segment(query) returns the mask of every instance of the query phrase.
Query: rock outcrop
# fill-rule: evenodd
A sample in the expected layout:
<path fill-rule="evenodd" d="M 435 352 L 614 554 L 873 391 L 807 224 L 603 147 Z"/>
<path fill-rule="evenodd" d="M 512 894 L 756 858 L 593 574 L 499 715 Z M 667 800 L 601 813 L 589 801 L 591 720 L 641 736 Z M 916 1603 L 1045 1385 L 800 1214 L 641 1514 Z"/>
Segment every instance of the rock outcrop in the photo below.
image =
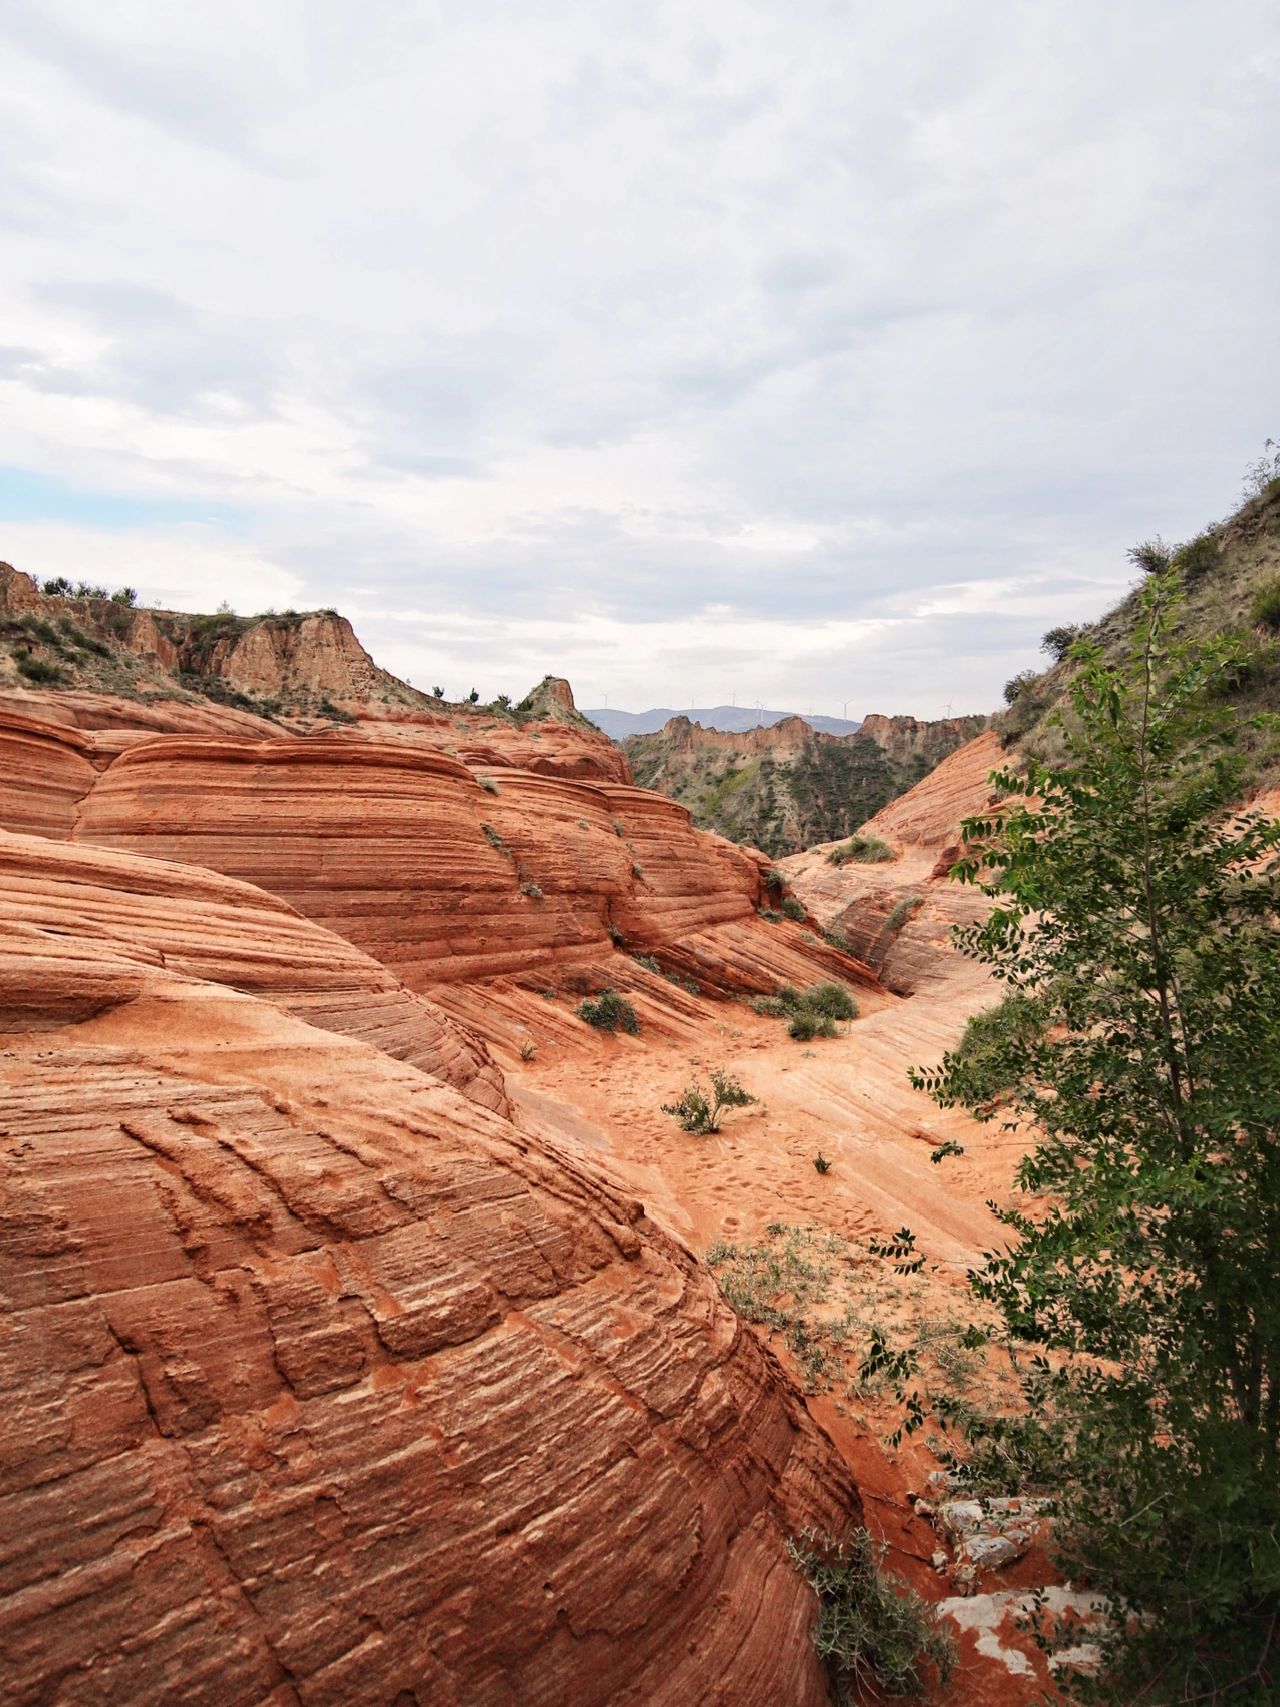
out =
<path fill-rule="evenodd" d="M 859 1518 L 858 1497 L 835 1451 L 704 1271 L 629 1198 L 576 1160 L 362 1042 L 316 1030 L 274 1005 L 164 966 L 156 942 L 108 937 L 91 903 L 56 929 L 38 910 L 22 948 L 40 947 L 38 973 L 19 953 L 0 956 L 0 1134 L 0 1289 L 6 1321 L 0 1353 L 9 1405 L 0 1456 L 0 1644 L 8 1700 L 24 1703 L 226 1706 L 411 1702 L 470 1707 L 612 1702 L 821 1707 L 826 1685 L 809 1641 L 814 1600 L 785 1557 L 784 1538 L 809 1521 L 834 1529 Z M 146 889 L 142 865 L 66 849 L 113 878 Z"/>
<path fill-rule="evenodd" d="M 83 1015 L 107 1010 L 124 1000 L 137 968 L 160 966 L 180 976 L 201 979 L 271 1000 L 315 1026 L 368 1042 L 392 1057 L 440 1078 L 495 1112 L 510 1113 L 500 1072 L 479 1039 L 451 1022 L 432 1002 L 402 986 L 385 967 L 267 893 L 199 868 L 49 841 L 44 838 L 0 833 L 0 930 L 30 974 L 17 1010 L 0 1013 L 0 1029 L 60 1024 L 60 984 L 53 979 L 50 1013 L 43 1023 L 37 1015 L 51 943 L 57 950 L 59 977 L 68 976 L 65 957 L 69 941 L 101 945 L 106 957 L 86 957 L 82 975 Z"/>
<path fill-rule="evenodd" d="M 871 966 L 890 990 L 911 995 L 928 983 L 958 980 L 967 987 L 963 1000 L 973 1006 L 973 991 L 986 988 L 986 975 L 972 963 L 961 961 L 950 947 L 950 926 L 971 921 L 985 911 L 986 902 L 972 889 L 948 882 L 948 874 L 958 855 L 960 821 L 985 809 L 993 799 L 989 776 L 1005 759 L 998 734 L 988 729 L 944 760 L 921 783 L 891 802 L 863 827 L 865 833 L 887 843 L 894 857 L 885 862 L 831 864 L 828 856 L 839 843 L 824 844 L 779 863 L 796 894 L 825 927 L 839 931 L 849 943 L 851 952 Z"/>

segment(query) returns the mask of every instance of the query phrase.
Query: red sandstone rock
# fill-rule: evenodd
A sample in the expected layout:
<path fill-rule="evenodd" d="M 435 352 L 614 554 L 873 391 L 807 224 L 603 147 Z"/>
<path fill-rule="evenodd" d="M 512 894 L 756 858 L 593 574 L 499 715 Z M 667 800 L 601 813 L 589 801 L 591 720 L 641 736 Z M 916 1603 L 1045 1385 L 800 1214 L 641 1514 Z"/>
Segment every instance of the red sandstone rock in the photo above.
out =
<path fill-rule="evenodd" d="M 502 976 L 552 976 L 567 968 L 600 965 L 619 942 L 632 952 L 666 951 L 673 962 L 698 963 L 700 983 L 724 991 L 768 989 L 795 976 L 807 958 L 810 977 L 833 965 L 853 978 L 871 976 L 818 943 L 758 919 L 760 861 L 726 841 L 692 830 L 686 810 L 646 791 L 490 767 L 485 788 L 461 761 L 418 743 L 343 733 L 256 743 L 157 737 L 121 751 L 80 803 L 73 835 L 79 840 L 209 867 L 265 888 L 373 955 L 415 990 Z M 729 923 L 737 927 L 722 947 L 692 940 Z"/>
<path fill-rule="evenodd" d="M 14 1006 L 0 1014 L 0 1028 L 11 1029 L 57 1024 L 60 983 L 77 963 L 84 1013 L 106 1011 L 129 997 L 139 967 L 161 966 L 178 975 L 208 980 L 269 999 L 319 1027 L 358 1038 L 447 1081 L 492 1111 L 510 1112 L 500 1073 L 480 1040 L 455 1025 L 431 1001 L 404 988 L 387 969 L 262 891 L 197 868 L 0 832 L 0 955 L 17 957 L 9 978 Z M 56 964 L 51 1014 L 42 1020 L 47 980 Z M 70 945 L 83 941 L 109 952 L 73 956 Z"/>
<path fill-rule="evenodd" d="M 149 964 L 151 954 L 75 925 L 68 937 L 46 937 L 35 1033 L 5 1038 L 0 1106 L 0 1292 L 7 1321 L 0 1352 L 8 1403 L 0 1455 L 0 1661 L 13 1702 L 159 1707 L 414 1702 L 466 1707 L 615 1702 L 820 1707 L 826 1688 L 809 1640 L 814 1600 L 784 1557 L 784 1537 L 808 1521 L 836 1528 L 860 1516 L 848 1474 L 779 1371 L 720 1298 L 712 1279 L 626 1195 L 572 1159 L 363 1044 L 316 1031 L 268 1004 Z M 0 1005 L 13 1017 L 32 999 L 30 970 L 0 959 Z M 83 1001 L 98 962 L 98 983 L 122 999 L 90 1018 Z"/>

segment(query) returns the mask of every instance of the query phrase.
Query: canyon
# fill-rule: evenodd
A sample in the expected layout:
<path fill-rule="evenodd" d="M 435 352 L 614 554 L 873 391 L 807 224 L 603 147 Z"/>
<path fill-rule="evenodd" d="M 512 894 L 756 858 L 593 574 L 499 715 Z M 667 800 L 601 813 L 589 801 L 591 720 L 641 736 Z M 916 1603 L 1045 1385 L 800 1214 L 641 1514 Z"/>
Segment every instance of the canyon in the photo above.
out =
<path fill-rule="evenodd" d="M 730 1309 L 701 1253 L 778 1218 L 824 1227 L 855 1251 L 911 1211 L 930 1254 L 929 1289 L 949 1295 L 990 1229 L 987 1210 L 938 1188 L 923 1142 L 964 1122 L 931 1109 L 901 1078 L 902 1051 L 944 1047 L 977 991 L 967 986 L 927 1013 L 823 933 L 834 898 L 817 892 L 803 920 L 776 917 L 776 877 L 763 854 L 697 830 L 679 804 L 633 785 L 626 756 L 577 715 L 566 683 L 544 682 L 517 717 L 437 704 L 383 679 L 327 615 L 204 656 L 254 707 L 196 690 L 156 638 L 176 624 L 139 611 L 111 653 L 56 688 L 13 678 L 0 694 L 5 1385 L 15 1397 L 4 1452 L 0 1649 L 16 1701 L 403 1702 L 823 1702 L 827 1683 L 810 1641 L 815 1600 L 785 1552 L 790 1537 L 870 1521 L 921 1580 L 919 1526 L 895 1494 L 880 1519 L 861 1486 L 887 1500 L 879 1443 L 828 1395 L 803 1395 L 790 1350 Z M 862 1018 L 822 1050 L 801 1052 L 750 999 L 832 978 L 855 990 Z M 758 1103 L 712 1140 L 682 1134 L 658 1106 L 708 1062 L 739 1070 Z M 583 997 L 607 988 L 633 1004 L 638 1035 L 596 1033 L 577 1014 Z M 58 605 L 14 570 L 3 579 L 4 612 L 55 626 Z M 811 1165 L 817 1111 L 833 1171 Z M 985 1687 L 981 1659 L 955 1702 Z"/>
<path fill-rule="evenodd" d="M 520 703 L 448 704 L 381 671 L 333 612 L 202 618 L 53 593 L 0 566 L 0 1315 L 9 1423 L 0 1452 L 0 1659 L 15 1702 L 511 1704 L 619 1702 L 764 1707 L 829 1699 L 812 1639 L 818 1604 L 787 1549 L 807 1529 L 839 1536 L 864 1523 L 956 1637 L 960 1664 L 939 1699 L 951 1707 L 1025 1707 L 1052 1685 L 1044 1657 L 1015 1626 L 1028 1589 L 1053 1581 L 1042 1556 L 940 1575 L 935 1533 L 913 1502 L 938 1460 L 918 1436 L 887 1449 L 896 1402 L 857 1370 L 873 1330 L 914 1343 L 934 1390 L 998 1401 L 1012 1390 L 999 1366 L 963 1356 L 967 1270 L 1002 1236 L 988 1203 L 1007 1194 L 1023 1142 L 914 1091 L 906 1068 L 936 1062 L 995 995 L 984 969 L 954 952 L 950 927 L 979 917 L 980 896 L 949 881 L 962 820 L 991 806 L 991 777 L 1061 689 L 1050 670 L 1001 721 L 873 719 L 836 750 L 927 771 L 852 825 L 882 846 L 872 861 L 831 857 L 845 828 L 786 856 L 700 829 L 680 801 L 637 785 L 633 759 L 580 716 L 567 683 L 548 677 Z M 804 724 L 725 737 L 686 723 L 663 737 L 693 768 L 813 755 Z M 843 984 L 858 1011 L 835 1037 L 794 1041 L 769 1000 L 824 981 Z M 667 1110 L 713 1068 L 736 1076 L 752 1098 L 711 1135 L 683 1132 Z M 609 990 L 631 1006 L 635 1032 L 593 1030 L 579 1010 Z M 923 1264 L 904 1278 L 882 1248 L 900 1226 L 913 1228 Z M 1271 523 L 1242 542 L 1250 575 L 1275 552 Z M 1259 804 L 1275 811 L 1280 792 L 1259 748 Z M 770 1263 L 792 1292 L 751 1293 Z M 929 1157 L 949 1141 L 965 1149 L 941 1171 Z"/>
<path fill-rule="evenodd" d="M 987 727 L 990 720 L 982 715 L 923 721 L 910 716 L 867 715 L 853 734 L 832 734 L 794 715 L 767 726 L 737 732 L 708 727 L 676 715 L 657 733 L 628 736 L 623 743 L 637 780 L 683 803 L 697 825 L 781 856 L 852 833 L 893 799 L 924 778 L 940 762 Z"/>

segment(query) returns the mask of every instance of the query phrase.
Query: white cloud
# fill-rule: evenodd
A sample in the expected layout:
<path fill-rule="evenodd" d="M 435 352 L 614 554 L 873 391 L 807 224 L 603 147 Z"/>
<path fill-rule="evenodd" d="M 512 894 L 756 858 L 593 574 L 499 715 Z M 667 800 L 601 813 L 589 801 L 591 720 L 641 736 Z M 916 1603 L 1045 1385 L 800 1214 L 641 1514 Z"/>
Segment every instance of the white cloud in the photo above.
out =
<path fill-rule="evenodd" d="M 830 0 L 705 5 L 427 3 L 172 7 L 155 0 L 17 0 L 5 9 L 0 387 L 0 461 L 76 492 L 74 529 L 52 499 L 0 534 L 0 553 L 43 576 L 126 561 L 146 596 L 192 605 L 218 584 L 237 605 L 337 603 L 361 615 L 375 654 L 411 646 L 392 613 L 423 606 L 437 614 L 436 640 L 413 644 L 409 674 L 484 672 L 483 691 L 516 691 L 547 669 L 571 675 L 583 701 L 682 702 L 695 657 L 706 699 L 728 698 L 738 672 L 765 702 L 934 712 L 949 702 L 988 706 L 1052 621 L 1095 614 L 1126 583 L 1125 545 L 1154 531 L 1189 533 L 1231 505 L 1241 468 L 1271 431 L 1280 359 L 1272 327 L 1280 234 L 1258 210 L 1280 203 L 1276 108 L 1280 19 L 1264 0 L 1172 9 L 1151 1 L 958 9 L 939 0 L 853 11 Z M 92 528 L 92 492 L 135 502 L 134 523 Z"/>

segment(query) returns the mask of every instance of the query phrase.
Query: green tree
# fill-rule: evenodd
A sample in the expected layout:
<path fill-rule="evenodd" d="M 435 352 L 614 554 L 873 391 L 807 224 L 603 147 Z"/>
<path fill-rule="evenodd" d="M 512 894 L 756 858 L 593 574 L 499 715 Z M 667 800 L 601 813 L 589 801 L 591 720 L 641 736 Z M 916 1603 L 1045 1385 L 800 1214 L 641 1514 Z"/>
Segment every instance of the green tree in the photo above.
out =
<path fill-rule="evenodd" d="M 1077 642 L 1064 768 L 995 773 L 1004 805 L 963 825 L 964 851 L 953 876 L 979 885 L 995 904 L 986 922 L 957 932 L 963 949 L 988 965 L 1041 1023 L 997 1028 L 988 1040 L 987 1081 L 1011 1087 L 1001 1113 L 1032 1140 L 1015 1182 L 1033 1203 L 1000 1212 L 1012 1240 L 971 1277 L 976 1292 L 999 1307 L 1013 1336 L 1038 1348 L 1025 1372 L 1026 1427 L 1063 1472 L 1055 1541 L 1068 1574 L 1098 1590 L 1107 1605 L 1101 1676 L 1069 1685 L 1081 1698 L 1113 1703 L 1276 1702 L 1280 1697 L 1280 866 L 1280 825 L 1235 807 L 1241 779 L 1232 751 L 1236 720 L 1223 698 L 1247 657 L 1243 643 L 1223 636 L 1198 650 L 1176 643 L 1177 577 L 1155 569 L 1143 589 L 1140 620 L 1127 663 L 1110 668 L 1088 642 Z M 941 1104 L 962 1103 L 986 1120 L 996 1111 L 955 1051 L 935 1071 L 912 1074 Z"/>

